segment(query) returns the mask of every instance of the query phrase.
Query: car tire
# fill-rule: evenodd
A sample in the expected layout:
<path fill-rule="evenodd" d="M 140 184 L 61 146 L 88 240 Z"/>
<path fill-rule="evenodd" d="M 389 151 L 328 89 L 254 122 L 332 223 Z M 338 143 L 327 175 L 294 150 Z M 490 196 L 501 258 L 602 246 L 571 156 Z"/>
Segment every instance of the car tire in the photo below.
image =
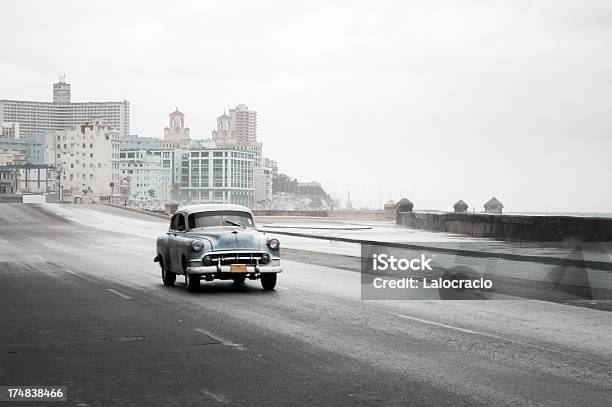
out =
<path fill-rule="evenodd" d="M 246 279 L 246 275 L 241 275 L 239 276 L 235 276 L 233 277 L 233 281 L 234 283 L 239 285 L 244 284 Z"/>
<path fill-rule="evenodd" d="M 176 273 L 170 271 L 164 266 L 163 262 L 160 262 L 162 278 L 164 285 L 168 285 L 171 286 L 175 284 L 176 278 Z"/>
<path fill-rule="evenodd" d="M 200 278 L 201 276 L 197 274 L 191 274 L 185 273 L 185 283 L 188 291 L 195 292 L 193 291 L 198 291 L 200 287 Z"/>
<path fill-rule="evenodd" d="M 272 290 L 275 288 L 277 280 L 277 274 L 275 273 L 262 273 L 260 276 L 261 284 L 264 290 Z"/>

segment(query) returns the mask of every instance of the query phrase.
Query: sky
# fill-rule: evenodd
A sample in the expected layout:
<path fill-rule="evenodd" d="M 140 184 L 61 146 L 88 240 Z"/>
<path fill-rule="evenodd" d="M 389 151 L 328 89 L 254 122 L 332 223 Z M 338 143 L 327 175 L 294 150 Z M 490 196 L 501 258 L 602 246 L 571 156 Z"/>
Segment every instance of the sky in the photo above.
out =
<path fill-rule="evenodd" d="M 405 196 L 414 201 L 416 208 L 449 210 L 461 198 L 478 211 L 492 195 L 503 201 L 506 211 L 557 211 L 612 212 L 612 3 L 606 0 L 496 1 L 241 1 L 224 2 L 190 1 L 34 1 L 4 2 L 1 6 L 0 99 L 51 100 L 53 84 L 61 73 L 72 86 L 72 101 L 130 100 L 131 108 L 130 133 L 161 138 L 170 113 L 177 105 L 184 113 L 193 138 L 209 138 L 222 111 L 243 103 L 258 112 L 259 136 L 266 156 L 277 160 L 281 171 L 304 181 L 319 180 L 333 193 L 344 198 L 350 189 L 353 199 L 372 206 Z"/>

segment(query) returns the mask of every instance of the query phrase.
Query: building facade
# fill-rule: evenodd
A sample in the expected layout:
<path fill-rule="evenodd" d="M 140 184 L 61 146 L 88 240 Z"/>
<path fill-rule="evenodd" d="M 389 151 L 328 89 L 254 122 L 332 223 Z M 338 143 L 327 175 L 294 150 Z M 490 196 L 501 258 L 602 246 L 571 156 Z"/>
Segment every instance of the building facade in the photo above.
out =
<path fill-rule="evenodd" d="M 243 104 L 239 104 L 236 108 L 229 110 L 230 123 L 231 125 L 230 130 L 238 145 L 247 145 L 257 143 L 257 112 L 255 111 L 249 110 L 247 106 Z"/>
<path fill-rule="evenodd" d="M 0 166 L 0 195 L 10 195 L 15 194 L 19 192 L 19 172 L 15 169 L 10 167 Z"/>
<path fill-rule="evenodd" d="M 22 165 L 26 163 L 25 154 L 20 151 L 16 150 L 8 149 L 0 149 L 0 166 L 9 166 Z"/>
<path fill-rule="evenodd" d="M 180 169 L 178 183 L 180 191 L 180 200 L 181 204 L 214 203 L 230 203 L 244 205 L 252 208 L 254 203 L 254 157 L 251 153 L 228 149 L 191 149 L 187 150 L 178 150 L 174 153 Z"/>
<path fill-rule="evenodd" d="M 5 138 L 20 139 L 19 123 L 15 122 L 0 122 L 0 138 Z"/>
<path fill-rule="evenodd" d="M 138 205 L 149 202 L 158 201 L 167 201 L 171 199 L 172 177 L 172 168 L 168 165 L 164 167 L 161 151 L 141 150 L 124 150 L 120 152 L 120 176 L 122 180 L 128 180 L 130 186 L 130 190 L 128 198 L 128 202 Z"/>
<path fill-rule="evenodd" d="M 55 169 L 53 166 L 47 165 L 25 164 L 13 167 L 19 172 L 19 188 L 21 193 L 33 193 L 37 194 L 52 193 L 56 192 L 57 179 Z"/>
<path fill-rule="evenodd" d="M 5 99 L 0 100 L 0 122 L 11 122 L 19 124 L 19 131 L 23 135 L 45 134 L 49 131 L 68 129 L 83 122 L 94 120 L 117 129 L 120 135 L 125 136 L 129 134 L 130 109 L 129 102 L 125 100 L 120 102 L 94 102 L 72 103 L 70 97 L 70 84 L 65 83 L 61 77 L 59 82 L 53 84 L 53 101 L 49 102 L 9 100 Z"/>
<path fill-rule="evenodd" d="M 120 141 L 119 132 L 110 126 L 102 124 L 96 121 L 78 125 L 66 130 L 52 131 L 48 132 L 45 137 L 45 162 L 56 167 L 60 177 L 58 186 L 61 190 L 62 200 L 76 202 L 97 201 L 102 197 L 110 197 L 114 192 L 111 184 L 119 186 L 119 153 Z"/>

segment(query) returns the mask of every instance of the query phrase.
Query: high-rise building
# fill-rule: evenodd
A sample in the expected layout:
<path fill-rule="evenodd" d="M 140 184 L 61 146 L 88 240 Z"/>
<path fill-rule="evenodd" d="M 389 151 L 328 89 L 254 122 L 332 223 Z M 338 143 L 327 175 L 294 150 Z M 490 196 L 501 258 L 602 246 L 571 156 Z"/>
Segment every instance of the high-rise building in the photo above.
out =
<path fill-rule="evenodd" d="M 49 131 L 63 130 L 87 121 L 97 121 L 103 124 L 117 129 L 121 136 L 127 136 L 129 132 L 130 111 L 129 102 L 125 100 L 121 102 L 83 102 L 75 103 L 71 102 L 70 85 L 62 79 L 53 85 L 53 102 L 25 101 L 0 99 L 0 122 L 13 122 L 19 124 L 19 130 L 22 136 L 37 134 L 43 134 Z"/>
<path fill-rule="evenodd" d="M 239 104 L 236 108 L 229 110 L 230 121 L 231 125 L 230 130 L 237 144 L 242 145 L 250 145 L 257 142 L 257 112 L 255 111 L 249 110 L 247 106 L 243 104 Z"/>
<path fill-rule="evenodd" d="M 78 125 L 68 129 L 48 132 L 45 137 L 45 162 L 55 166 L 60 174 L 62 199 L 66 201 L 78 202 L 89 201 L 97 201 L 104 197 L 110 197 L 114 192 L 111 183 L 115 186 L 119 186 L 119 162 L 120 140 L 118 130 L 95 121 Z"/>
<path fill-rule="evenodd" d="M 234 109 L 230 109 L 229 116 L 224 113 L 217 118 L 217 127 L 212 133 L 212 138 L 218 147 L 223 148 L 230 148 L 242 151 L 253 153 L 256 167 L 262 167 L 262 144 L 257 141 L 257 111 L 248 110 L 247 105 L 241 104 Z"/>
<path fill-rule="evenodd" d="M 184 147 L 188 147 L 190 144 L 189 128 L 185 126 L 185 115 L 176 108 L 173 112 L 169 114 L 169 126 L 164 128 L 164 141 L 166 146 L 175 148 Z"/>

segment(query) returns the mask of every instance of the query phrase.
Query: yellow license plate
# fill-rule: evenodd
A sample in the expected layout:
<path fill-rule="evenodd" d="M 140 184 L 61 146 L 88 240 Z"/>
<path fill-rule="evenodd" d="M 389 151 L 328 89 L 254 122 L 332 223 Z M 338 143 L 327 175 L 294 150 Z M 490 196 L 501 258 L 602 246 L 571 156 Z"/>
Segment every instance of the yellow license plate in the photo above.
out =
<path fill-rule="evenodd" d="M 230 266 L 230 272 L 237 273 L 245 273 L 247 272 L 247 268 L 246 265 L 242 264 L 233 264 L 231 265 Z"/>

